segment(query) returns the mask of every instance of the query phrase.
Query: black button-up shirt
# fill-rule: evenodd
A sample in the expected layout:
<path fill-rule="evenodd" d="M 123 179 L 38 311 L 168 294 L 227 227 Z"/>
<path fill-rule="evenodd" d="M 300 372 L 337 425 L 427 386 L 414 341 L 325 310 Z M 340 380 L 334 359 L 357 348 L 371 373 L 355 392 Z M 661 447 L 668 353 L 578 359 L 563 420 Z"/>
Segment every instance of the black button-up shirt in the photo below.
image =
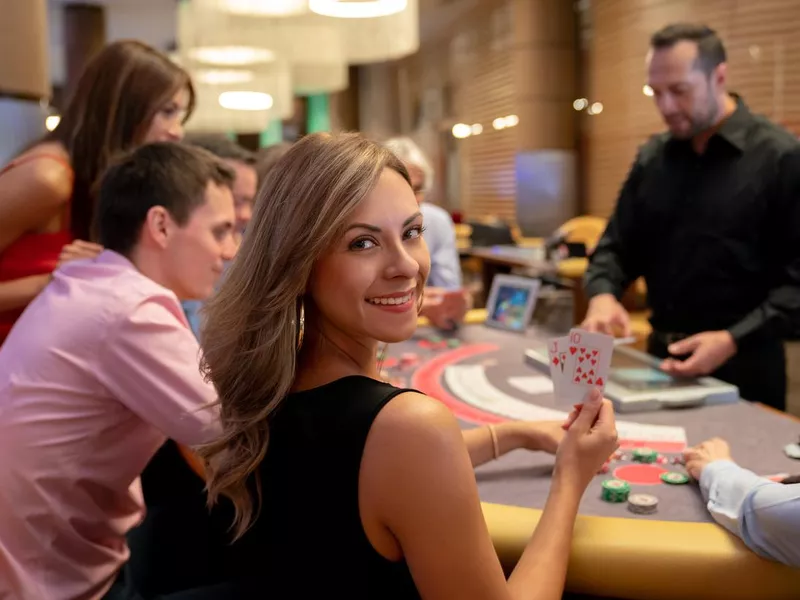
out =
<path fill-rule="evenodd" d="M 727 329 L 739 343 L 755 335 L 782 336 L 800 329 L 800 144 L 794 136 L 763 118 L 753 114 L 739 98 L 737 108 L 710 139 L 704 153 L 696 154 L 690 142 L 673 138 L 667 133 L 654 136 L 640 150 L 619 197 L 617 207 L 590 261 L 585 282 L 588 297 L 608 292 L 620 298 L 627 286 L 640 276 L 645 277 L 654 330 L 693 334 L 703 331 Z"/>

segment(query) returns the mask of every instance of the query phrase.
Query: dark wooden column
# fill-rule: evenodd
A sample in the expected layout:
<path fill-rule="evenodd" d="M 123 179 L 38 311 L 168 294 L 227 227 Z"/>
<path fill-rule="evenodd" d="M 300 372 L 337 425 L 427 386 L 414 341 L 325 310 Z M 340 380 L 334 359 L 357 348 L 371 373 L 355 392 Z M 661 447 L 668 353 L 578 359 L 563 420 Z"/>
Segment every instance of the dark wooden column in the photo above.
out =
<path fill-rule="evenodd" d="M 68 4 L 64 6 L 64 38 L 66 65 L 66 79 L 65 90 L 68 95 L 76 84 L 87 63 L 101 50 L 106 42 L 106 33 L 104 8 L 98 5 L 86 3 L 84 4 Z"/>

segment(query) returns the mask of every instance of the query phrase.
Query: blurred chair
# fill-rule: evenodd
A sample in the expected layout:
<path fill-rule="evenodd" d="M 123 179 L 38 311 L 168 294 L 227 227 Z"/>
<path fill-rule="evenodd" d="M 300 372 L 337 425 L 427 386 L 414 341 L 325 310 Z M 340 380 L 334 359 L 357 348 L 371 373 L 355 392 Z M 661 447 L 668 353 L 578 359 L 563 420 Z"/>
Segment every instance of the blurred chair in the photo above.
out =
<path fill-rule="evenodd" d="M 572 243 L 581 243 L 585 245 L 589 254 L 595 247 L 603 234 L 607 225 L 607 220 L 603 218 L 589 215 L 584 215 L 570 219 L 559 227 L 556 234 L 564 236 L 564 241 Z"/>

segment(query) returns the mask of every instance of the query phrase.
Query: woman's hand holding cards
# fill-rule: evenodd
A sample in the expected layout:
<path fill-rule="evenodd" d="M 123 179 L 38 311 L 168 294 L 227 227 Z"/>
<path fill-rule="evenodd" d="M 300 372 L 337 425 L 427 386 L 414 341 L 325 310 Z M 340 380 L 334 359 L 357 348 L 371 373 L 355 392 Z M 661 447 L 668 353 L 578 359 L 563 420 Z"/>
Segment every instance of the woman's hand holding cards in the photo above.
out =
<path fill-rule="evenodd" d="M 594 388 L 587 393 L 582 404 L 576 405 L 561 428 L 567 431 L 557 450 L 554 478 L 560 482 L 575 486 L 582 493 L 608 458 L 619 446 L 614 412 L 612 403 L 604 399 L 600 391 Z"/>

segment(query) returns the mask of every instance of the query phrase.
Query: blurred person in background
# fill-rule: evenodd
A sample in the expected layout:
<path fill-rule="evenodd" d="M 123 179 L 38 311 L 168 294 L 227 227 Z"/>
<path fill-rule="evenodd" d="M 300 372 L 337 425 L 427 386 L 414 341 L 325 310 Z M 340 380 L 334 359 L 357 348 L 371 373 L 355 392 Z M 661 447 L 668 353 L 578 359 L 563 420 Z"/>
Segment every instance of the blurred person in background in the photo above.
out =
<path fill-rule="evenodd" d="M 259 187 L 260 187 L 277 162 L 292 147 L 292 143 L 288 142 L 280 142 L 260 149 L 257 154 L 257 168 Z"/>
<path fill-rule="evenodd" d="M 210 152 L 230 167 L 235 175 L 233 191 L 236 215 L 236 223 L 237 245 L 240 241 L 252 216 L 253 203 L 258 189 L 257 159 L 255 154 L 244 148 L 224 135 L 191 135 L 186 137 L 186 142 Z M 201 317 L 202 301 L 196 300 L 189 300 L 182 303 L 184 310 L 193 332 L 199 336 L 201 325 Z"/>
<path fill-rule="evenodd" d="M 441 207 L 425 200 L 425 194 L 432 186 L 434 171 L 428 159 L 414 141 L 407 137 L 395 137 L 386 141 L 385 146 L 403 162 L 410 176 L 413 190 L 416 196 L 422 214 L 425 229 L 423 234 L 430 253 L 431 267 L 424 293 L 422 315 L 428 318 L 434 326 L 443 329 L 451 329 L 462 321 L 472 302 L 468 292 L 462 289 L 462 274 L 453 220 L 448 212 Z"/>
<path fill-rule="evenodd" d="M 52 272 L 60 262 L 97 255 L 103 249 L 91 242 L 97 182 L 114 155 L 148 142 L 180 140 L 183 135 L 183 125 L 194 107 L 194 92 L 189 75 L 164 55 L 138 41 L 121 41 L 106 46 L 88 65 L 80 78 L 56 128 L 0 170 L 0 345 L 27 305 L 48 284 Z"/>

